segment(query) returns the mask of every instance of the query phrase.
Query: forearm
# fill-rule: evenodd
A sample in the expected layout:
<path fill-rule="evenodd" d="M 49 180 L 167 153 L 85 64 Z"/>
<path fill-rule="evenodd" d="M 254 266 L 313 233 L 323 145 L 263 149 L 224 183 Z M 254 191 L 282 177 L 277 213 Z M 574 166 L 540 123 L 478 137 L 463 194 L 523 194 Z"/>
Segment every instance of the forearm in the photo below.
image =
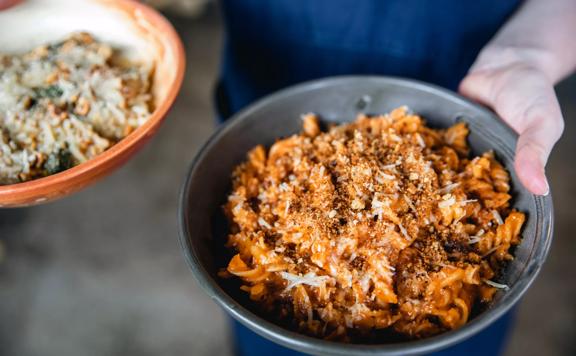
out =
<path fill-rule="evenodd" d="M 522 62 L 535 67 L 542 71 L 554 85 L 576 69 L 576 0 L 527 0 L 518 11 L 489 43 L 482 51 L 472 70 L 481 70 L 507 66 Z"/>

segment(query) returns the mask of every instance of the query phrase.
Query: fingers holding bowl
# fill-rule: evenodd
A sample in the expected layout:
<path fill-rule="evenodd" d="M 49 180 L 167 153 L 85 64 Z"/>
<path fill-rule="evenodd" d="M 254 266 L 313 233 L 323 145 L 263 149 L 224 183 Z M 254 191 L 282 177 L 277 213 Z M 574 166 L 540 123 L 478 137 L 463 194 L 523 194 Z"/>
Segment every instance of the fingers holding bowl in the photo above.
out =
<path fill-rule="evenodd" d="M 462 94 L 491 108 L 520 135 L 516 149 L 515 163 L 514 167 L 523 185 L 531 192 L 538 195 L 548 195 L 549 189 L 545 175 L 545 166 L 549 155 L 554 145 L 561 136 L 564 126 L 561 110 L 554 91 L 553 85 L 541 71 L 531 66 L 519 63 L 515 63 L 504 67 L 473 71 L 461 82 L 460 90 Z"/>

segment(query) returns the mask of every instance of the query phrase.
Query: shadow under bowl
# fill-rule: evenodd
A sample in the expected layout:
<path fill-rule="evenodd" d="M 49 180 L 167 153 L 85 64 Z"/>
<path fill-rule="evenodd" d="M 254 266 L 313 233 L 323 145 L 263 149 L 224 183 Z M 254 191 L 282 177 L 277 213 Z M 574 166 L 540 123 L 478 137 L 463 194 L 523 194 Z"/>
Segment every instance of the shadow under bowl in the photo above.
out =
<path fill-rule="evenodd" d="M 513 169 L 513 154 L 518 136 L 492 112 L 447 90 L 417 81 L 386 77 L 366 76 L 328 78 L 302 84 L 281 91 L 257 102 L 236 115 L 212 136 L 197 155 L 190 168 L 181 191 L 179 207 L 180 242 L 186 260 L 203 289 L 233 317 L 260 335 L 289 348 L 312 354 L 349 355 L 367 355 L 371 354 L 406 355 L 433 352 L 462 341 L 487 327 L 510 309 L 521 297 L 535 278 L 545 260 L 551 242 L 553 222 L 551 197 L 534 196 L 521 185 Z M 492 149 L 511 175 L 513 206 L 527 215 L 522 243 L 514 250 L 515 258 L 505 269 L 499 281 L 510 286 L 509 291 L 498 291 L 492 303 L 461 328 L 420 340 L 375 344 L 347 344 L 317 339 L 283 328 L 258 312 L 245 293 L 238 289 L 238 284 L 217 277 L 218 270 L 226 266 L 231 255 L 224 245 L 227 239 L 227 223 L 221 209 L 231 189 L 231 174 L 234 167 L 245 159 L 246 153 L 257 144 L 272 145 L 277 138 L 288 136 L 301 131 L 301 114 L 311 112 L 318 114 L 325 123 L 340 123 L 353 121 L 358 113 L 377 114 L 386 113 L 404 104 L 423 117 L 429 126 L 443 128 L 465 120 L 470 130 L 468 141 L 475 156 Z"/>

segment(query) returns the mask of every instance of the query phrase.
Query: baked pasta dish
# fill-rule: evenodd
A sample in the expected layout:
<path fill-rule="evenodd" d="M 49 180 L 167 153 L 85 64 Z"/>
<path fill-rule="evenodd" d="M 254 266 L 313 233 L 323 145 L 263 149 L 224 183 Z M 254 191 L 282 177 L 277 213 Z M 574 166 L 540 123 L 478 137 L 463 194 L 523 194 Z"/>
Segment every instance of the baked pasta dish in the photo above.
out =
<path fill-rule="evenodd" d="M 108 45 L 97 41 L 88 33 L 77 33 L 61 42 L 42 46 L 22 55 L 0 55 L 0 184 L 11 184 L 30 180 L 59 172 L 95 157 L 126 136 L 149 118 L 151 110 L 150 78 L 151 68 L 146 65 L 130 63 L 121 56 L 119 52 Z"/>
<path fill-rule="evenodd" d="M 353 342 L 375 335 L 386 335 L 394 339 L 422 338 L 460 327 L 484 304 L 492 300 L 497 289 L 508 287 L 495 281 L 506 262 L 512 259 L 511 248 L 518 244 L 525 215 L 510 207 L 509 175 L 490 151 L 470 160 L 467 142 L 468 129 L 463 122 L 446 129 L 433 129 L 425 125 L 422 118 L 401 107 L 385 115 L 370 117 L 361 115 L 352 123 L 333 126 L 323 133 L 314 114 L 303 115 L 303 132 L 278 141 L 267 150 L 259 145 L 248 153 L 247 161 L 239 165 L 233 173 L 233 189 L 224 208 L 231 225 L 227 246 L 235 253 L 220 277 L 234 277 L 241 281 L 241 288 L 265 313 L 284 325 L 306 334 L 324 339 Z"/>

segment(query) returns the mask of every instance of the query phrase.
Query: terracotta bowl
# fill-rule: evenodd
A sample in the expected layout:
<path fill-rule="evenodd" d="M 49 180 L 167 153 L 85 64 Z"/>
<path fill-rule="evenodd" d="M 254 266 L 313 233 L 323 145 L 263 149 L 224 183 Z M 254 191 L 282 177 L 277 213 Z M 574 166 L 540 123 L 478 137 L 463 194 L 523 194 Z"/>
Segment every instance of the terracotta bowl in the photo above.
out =
<path fill-rule="evenodd" d="M 185 66 L 183 46 L 175 30 L 166 19 L 157 12 L 147 6 L 132 0 L 26 0 L 17 5 L 0 13 L 0 49 L 1 53 L 21 53 L 43 44 L 60 40 L 75 31 L 86 31 L 95 35 L 97 39 L 108 43 L 121 50 L 124 55 L 131 60 L 154 63 L 153 90 L 154 111 L 148 121 L 125 138 L 97 157 L 65 171 L 46 177 L 22 183 L 0 186 L 0 206 L 6 207 L 29 206 L 61 198 L 77 191 L 95 182 L 122 165 L 133 155 L 154 135 L 176 97 L 182 82 Z"/>

